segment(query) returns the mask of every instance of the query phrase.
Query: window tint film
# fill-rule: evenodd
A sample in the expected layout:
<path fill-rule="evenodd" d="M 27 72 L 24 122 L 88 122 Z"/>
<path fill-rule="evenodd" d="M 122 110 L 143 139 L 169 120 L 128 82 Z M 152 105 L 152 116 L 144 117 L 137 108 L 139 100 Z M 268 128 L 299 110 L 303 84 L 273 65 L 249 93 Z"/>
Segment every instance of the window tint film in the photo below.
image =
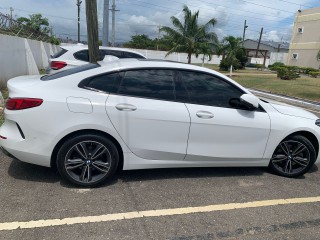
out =
<path fill-rule="evenodd" d="M 53 58 L 57 58 L 61 56 L 67 52 L 68 50 L 61 48 L 61 50 L 56 53 L 51 57 Z"/>
<path fill-rule="evenodd" d="M 114 56 L 120 59 L 123 58 L 122 52 L 121 51 L 109 50 L 100 50 L 100 51 L 104 58 L 105 55 L 109 55 Z"/>
<path fill-rule="evenodd" d="M 146 58 L 138 54 L 130 52 L 123 52 L 123 57 L 126 58 L 135 58 L 140 59 L 144 59 Z"/>
<path fill-rule="evenodd" d="M 185 84 L 182 79 L 182 73 L 178 71 L 176 71 L 174 75 L 174 79 L 175 97 L 176 101 L 183 102 L 190 102 L 189 96 L 186 88 Z"/>
<path fill-rule="evenodd" d="M 229 104 L 230 98 L 239 98 L 243 94 L 241 90 L 230 84 L 218 78 L 211 75 L 195 72 L 190 72 L 185 71 L 181 72 L 183 80 L 186 86 L 190 99 L 191 103 L 205 105 L 230 108 L 233 107 Z"/>
<path fill-rule="evenodd" d="M 41 80 L 45 81 L 52 80 L 60 78 L 74 74 L 85 71 L 96 68 L 100 67 L 100 65 L 96 64 L 86 64 L 84 65 L 70 69 L 66 70 L 50 75 L 45 75 L 41 77 Z"/>
<path fill-rule="evenodd" d="M 140 97 L 145 98 L 149 98 L 165 100 L 171 101 L 174 100 L 173 75 L 173 70 L 135 70 L 133 71 L 128 71 L 126 72 L 119 89 L 119 94 Z"/>
<path fill-rule="evenodd" d="M 79 52 L 74 53 L 74 57 L 78 60 L 89 62 L 89 55 L 88 50 L 80 50 L 82 51 L 77 51 Z"/>
<path fill-rule="evenodd" d="M 91 78 L 91 79 L 86 86 L 88 88 L 90 88 L 106 92 L 115 93 L 117 92 L 121 78 L 119 73 L 110 73 L 112 74 L 107 74 L 98 76 Z"/>

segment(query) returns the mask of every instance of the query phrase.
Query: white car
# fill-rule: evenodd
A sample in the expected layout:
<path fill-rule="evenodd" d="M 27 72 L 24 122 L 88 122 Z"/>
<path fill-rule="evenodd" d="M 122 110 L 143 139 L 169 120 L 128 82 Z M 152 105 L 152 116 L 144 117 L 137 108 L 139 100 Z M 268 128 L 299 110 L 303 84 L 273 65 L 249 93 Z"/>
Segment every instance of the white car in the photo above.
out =
<path fill-rule="evenodd" d="M 49 65 L 46 70 L 46 74 L 51 74 L 55 73 L 72 68 L 83 65 L 88 64 L 89 60 L 88 45 L 76 44 L 78 45 L 70 45 L 60 46 L 61 50 L 52 56 L 49 60 Z M 126 49 L 121 48 L 107 47 L 100 46 L 99 48 L 101 60 L 105 58 L 106 61 L 110 61 L 125 58 L 129 58 L 146 59 L 145 56 L 137 52 Z"/>
<path fill-rule="evenodd" d="M 155 168 L 192 167 L 221 167 L 268 166 L 277 174 L 288 177 L 297 177 L 307 172 L 319 158 L 320 120 L 314 115 L 301 109 L 283 105 L 271 104 L 256 97 L 243 87 L 224 75 L 212 70 L 191 65 L 164 61 L 124 59 L 100 65 L 90 64 L 48 76 L 25 76 L 12 79 L 8 82 L 9 98 L 6 103 L 5 121 L 0 130 L 0 143 L 4 152 L 22 161 L 48 167 L 56 166 L 63 178 L 81 186 L 95 186 L 110 178 L 119 167 L 125 170 Z"/>

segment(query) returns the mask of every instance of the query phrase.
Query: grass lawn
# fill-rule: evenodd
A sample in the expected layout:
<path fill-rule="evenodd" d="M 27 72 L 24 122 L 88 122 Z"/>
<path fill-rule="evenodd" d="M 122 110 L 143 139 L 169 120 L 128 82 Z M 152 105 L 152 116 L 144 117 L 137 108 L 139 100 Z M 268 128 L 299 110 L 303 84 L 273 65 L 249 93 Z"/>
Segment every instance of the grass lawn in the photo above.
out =
<path fill-rule="evenodd" d="M 320 79 L 318 78 L 302 77 L 295 80 L 282 80 L 275 77 L 266 75 L 267 76 L 244 76 L 246 75 L 236 76 L 236 75 L 231 78 L 236 81 L 240 84 L 248 88 L 252 88 L 269 91 L 276 93 L 307 99 L 315 101 L 320 101 Z"/>
<path fill-rule="evenodd" d="M 277 78 L 274 73 L 272 75 L 270 71 L 264 71 L 253 69 L 246 69 L 234 71 L 232 78 L 234 80 L 245 87 L 258 89 L 268 91 L 275 93 L 307 99 L 320 102 L 320 78 L 314 78 L 303 76 L 295 80 L 282 80 Z M 225 71 L 219 71 L 219 66 L 212 64 L 205 64 L 205 67 L 218 71 L 224 74 L 229 74 Z M 198 65 L 202 64 L 195 64 Z"/>

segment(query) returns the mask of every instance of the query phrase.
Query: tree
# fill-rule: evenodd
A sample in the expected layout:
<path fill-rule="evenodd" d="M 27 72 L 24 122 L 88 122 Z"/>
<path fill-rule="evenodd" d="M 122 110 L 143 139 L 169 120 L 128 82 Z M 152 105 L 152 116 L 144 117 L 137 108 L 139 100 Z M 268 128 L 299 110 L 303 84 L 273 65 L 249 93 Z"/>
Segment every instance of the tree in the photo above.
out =
<path fill-rule="evenodd" d="M 150 39 L 147 35 L 143 34 L 141 35 L 137 35 L 131 36 L 131 41 L 123 45 L 125 46 L 125 47 L 141 49 L 154 49 L 155 47 L 154 40 Z"/>
<path fill-rule="evenodd" d="M 192 54 L 195 54 L 197 58 L 199 54 L 201 54 L 203 49 L 209 49 L 206 47 L 211 46 L 212 50 L 218 41 L 216 33 L 209 31 L 217 22 L 215 18 L 210 19 L 206 24 L 202 25 L 198 23 L 199 11 L 192 13 L 187 6 L 183 7 L 184 18 L 182 22 L 176 17 L 172 16 L 171 19 L 174 28 L 169 27 L 165 26 L 160 29 L 163 33 L 164 31 L 174 46 L 168 51 L 167 55 L 171 54 L 175 52 L 186 52 L 188 55 L 188 63 L 191 63 L 191 58 Z"/>
<path fill-rule="evenodd" d="M 22 17 L 19 18 L 16 20 L 20 23 L 24 24 L 33 29 L 36 31 L 41 32 L 47 34 L 50 32 L 49 23 L 48 19 L 47 18 L 43 18 L 41 14 L 33 14 L 28 17 L 30 18 Z"/>
<path fill-rule="evenodd" d="M 232 71 L 235 66 L 235 69 L 240 67 L 244 65 L 247 60 L 246 53 L 245 55 L 245 50 L 242 44 L 242 39 L 231 36 L 226 36 L 223 40 L 219 47 L 218 52 L 217 50 L 218 55 L 224 55 L 223 59 L 220 64 L 220 68 L 227 71 L 226 67 L 231 69 L 230 70 L 230 76 L 232 76 Z"/>

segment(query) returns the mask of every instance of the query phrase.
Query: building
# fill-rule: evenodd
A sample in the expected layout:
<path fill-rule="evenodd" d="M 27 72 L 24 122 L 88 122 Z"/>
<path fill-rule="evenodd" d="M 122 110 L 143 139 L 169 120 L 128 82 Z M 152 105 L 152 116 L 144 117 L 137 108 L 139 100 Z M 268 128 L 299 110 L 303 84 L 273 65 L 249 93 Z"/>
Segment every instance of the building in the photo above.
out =
<path fill-rule="evenodd" d="M 290 65 L 304 67 L 311 67 L 316 69 L 320 68 L 320 30 L 320 7 L 316 8 L 303 10 L 299 10 L 296 15 L 294 24 L 292 37 L 289 49 L 289 52 L 287 60 L 287 65 Z"/>
<path fill-rule="evenodd" d="M 255 63 L 262 64 L 266 66 L 275 62 L 276 61 L 285 62 L 287 58 L 287 54 L 289 50 L 289 43 L 285 42 L 265 41 L 261 41 L 259 45 L 259 41 L 258 40 L 246 39 L 243 43 L 243 45 L 246 50 L 248 58 L 248 62 L 251 63 Z"/>

